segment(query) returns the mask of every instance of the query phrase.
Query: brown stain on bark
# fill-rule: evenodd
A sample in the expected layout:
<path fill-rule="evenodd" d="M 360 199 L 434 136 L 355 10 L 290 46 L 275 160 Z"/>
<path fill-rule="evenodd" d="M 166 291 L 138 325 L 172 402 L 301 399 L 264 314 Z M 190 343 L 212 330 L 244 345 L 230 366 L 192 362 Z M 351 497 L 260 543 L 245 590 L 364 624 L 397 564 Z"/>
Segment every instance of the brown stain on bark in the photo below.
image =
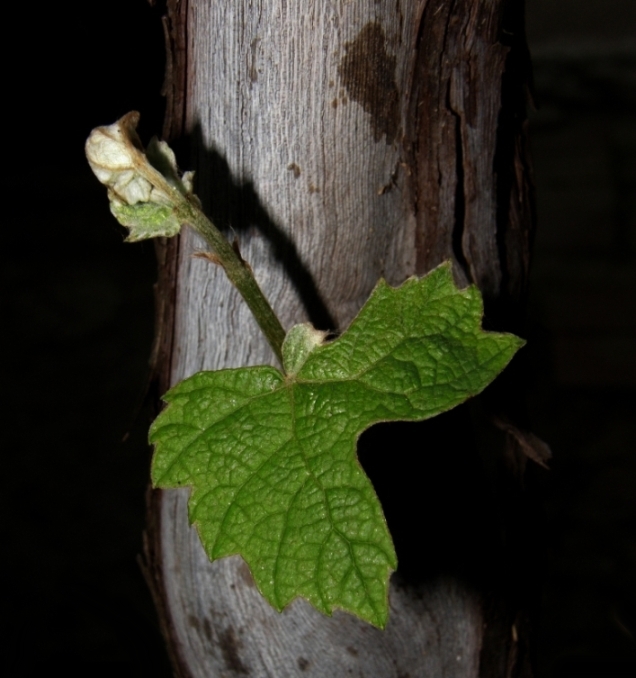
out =
<path fill-rule="evenodd" d="M 243 663 L 239 655 L 240 643 L 232 627 L 228 627 L 220 636 L 220 648 L 227 668 L 236 674 L 249 674 L 249 670 Z"/>
<path fill-rule="evenodd" d="M 209 619 L 205 618 L 203 623 L 203 627 L 205 635 L 208 641 L 211 643 L 213 639 L 213 635 L 211 623 Z"/>
<path fill-rule="evenodd" d="M 251 40 L 250 49 L 249 77 L 251 83 L 255 83 L 258 79 L 258 70 L 256 65 L 257 61 L 257 56 L 258 46 L 261 40 L 260 36 Z"/>
<path fill-rule="evenodd" d="M 287 168 L 288 170 L 293 172 L 294 178 L 298 178 L 301 174 L 301 168 L 295 163 L 290 163 Z"/>
<path fill-rule="evenodd" d="M 203 631 L 208 641 L 212 643 L 213 637 L 213 633 L 211 624 L 209 619 L 207 617 L 203 619 Z M 200 633 L 202 629 L 202 626 L 199 618 L 193 615 L 188 615 L 188 625 L 198 633 Z"/>
<path fill-rule="evenodd" d="M 378 22 L 368 22 L 353 41 L 345 44 L 346 53 L 340 61 L 338 72 L 342 82 L 350 98 L 360 104 L 369 115 L 375 142 L 379 141 L 386 135 L 386 144 L 391 144 L 396 139 L 399 128 L 399 94 L 395 79 L 396 57 L 388 53 L 386 36 L 383 28 Z"/>
<path fill-rule="evenodd" d="M 305 658 L 301 656 L 297 659 L 297 663 L 299 668 L 301 671 L 305 671 L 309 668 L 310 664 L 310 662 Z"/>

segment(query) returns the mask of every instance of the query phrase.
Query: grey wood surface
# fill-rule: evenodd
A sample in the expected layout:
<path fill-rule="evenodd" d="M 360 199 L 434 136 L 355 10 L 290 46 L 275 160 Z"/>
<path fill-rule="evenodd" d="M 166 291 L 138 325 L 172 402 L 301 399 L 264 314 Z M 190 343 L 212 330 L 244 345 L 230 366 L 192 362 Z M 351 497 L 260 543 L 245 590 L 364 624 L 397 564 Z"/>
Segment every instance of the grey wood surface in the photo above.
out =
<path fill-rule="evenodd" d="M 502 280 L 495 237 L 495 186 L 491 173 L 499 103 L 497 87 L 485 110 L 465 93 L 471 67 L 499 84 L 505 51 L 481 25 L 496 22 L 498 2 L 465 3 L 465 11 L 454 17 L 448 0 L 233 0 L 229 2 L 190 0 L 187 6 L 187 81 L 185 126 L 196 147 L 197 190 L 215 221 L 238 245 L 286 328 L 309 318 L 324 329 L 344 330 L 381 276 L 396 285 L 450 257 L 458 281 L 481 280 L 493 291 Z M 391 618 L 384 633 L 342 612 L 326 618 L 299 599 L 278 615 L 256 591 L 249 570 L 238 556 L 209 563 L 187 516 L 188 490 L 158 492 L 159 575 L 174 659 L 182 676 L 269 676 L 477 677 L 484 621 L 478 596 L 450 577 L 432 580 L 414 590 L 393 578 L 390 592 Z M 247 308 L 218 267 L 192 254 L 205 247 L 192 232 L 185 232 L 180 242 L 171 377 L 172 384 L 198 371 L 275 362 Z M 429 30 L 434 49 L 426 62 L 418 57 L 423 31 Z M 457 183 L 470 189 L 457 231 Z M 436 84 L 422 83 L 423 74 L 440 71 Z M 458 166 L 468 158 L 468 175 L 458 174 Z M 443 20 L 435 31 L 430 28 L 440 14 Z M 457 37 L 452 47 L 445 43 L 451 33 Z M 436 108 L 425 116 L 421 105 Z"/>

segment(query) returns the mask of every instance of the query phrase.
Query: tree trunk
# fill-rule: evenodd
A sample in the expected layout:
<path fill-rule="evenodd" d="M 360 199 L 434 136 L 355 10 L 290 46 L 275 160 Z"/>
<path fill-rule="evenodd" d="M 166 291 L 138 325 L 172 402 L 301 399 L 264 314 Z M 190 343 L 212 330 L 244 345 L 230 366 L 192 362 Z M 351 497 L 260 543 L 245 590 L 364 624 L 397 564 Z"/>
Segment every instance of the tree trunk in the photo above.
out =
<path fill-rule="evenodd" d="M 485 295 L 487 328 L 521 332 L 532 226 L 529 174 L 524 146 L 525 94 L 528 66 L 523 27 L 523 0 L 230 0 L 167 0 L 168 61 L 166 138 L 188 137 L 198 178 L 197 190 L 214 222 L 237 242 L 285 327 L 308 319 L 322 329 L 344 330 L 382 276 L 393 286 L 451 259 L 458 284 L 476 283 Z M 361 437 L 359 456 L 376 486 L 395 540 L 400 566 L 390 585 L 390 623 L 382 632 L 343 612 L 327 618 L 299 599 L 279 615 L 257 592 L 247 567 L 238 556 L 210 563 L 187 519 L 188 490 L 153 491 L 150 500 L 146 566 L 178 676 L 274 676 L 459 677 L 528 675 L 527 591 L 534 570 L 527 539 L 528 508 L 519 481 L 525 437 L 520 431 L 522 372 L 514 366 L 475 403 L 421 425 L 380 425 Z M 162 390 L 199 370 L 275 363 L 270 347 L 221 269 L 192 254 L 205 245 L 187 230 L 178 243 L 160 246 L 158 386 Z"/>

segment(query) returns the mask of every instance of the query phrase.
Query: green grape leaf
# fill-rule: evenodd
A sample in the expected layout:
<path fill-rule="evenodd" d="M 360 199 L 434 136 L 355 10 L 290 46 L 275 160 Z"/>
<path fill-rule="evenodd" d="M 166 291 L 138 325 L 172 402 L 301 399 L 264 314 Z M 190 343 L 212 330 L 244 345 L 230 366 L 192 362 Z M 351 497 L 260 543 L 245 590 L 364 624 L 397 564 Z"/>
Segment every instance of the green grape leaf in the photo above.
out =
<path fill-rule="evenodd" d="M 247 564 L 261 593 L 279 611 L 300 595 L 327 615 L 340 607 L 383 629 L 388 619 L 388 579 L 398 562 L 377 495 L 356 458 L 356 438 L 375 422 L 398 420 L 421 421 L 454 407 L 484 389 L 506 365 L 524 341 L 512 335 L 482 331 L 482 300 L 477 288 L 456 289 L 449 264 L 444 264 L 421 279 L 412 278 L 396 289 L 381 281 L 347 331 L 331 342 L 309 325 L 295 326 L 287 336 L 283 350 L 286 374 L 268 366 L 201 372 L 179 383 L 164 396 L 168 405 L 151 427 L 150 440 L 156 447 L 152 468 L 152 482 L 158 488 L 192 487 L 188 510 L 210 560 L 240 553 Z"/>

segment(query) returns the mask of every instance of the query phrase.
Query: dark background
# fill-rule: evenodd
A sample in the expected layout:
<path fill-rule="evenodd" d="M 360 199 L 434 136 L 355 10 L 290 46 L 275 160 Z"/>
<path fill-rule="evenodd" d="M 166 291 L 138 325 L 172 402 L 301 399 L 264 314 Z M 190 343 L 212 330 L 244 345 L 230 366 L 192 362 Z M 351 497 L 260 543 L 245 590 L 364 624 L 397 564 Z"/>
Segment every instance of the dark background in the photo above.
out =
<path fill-rule="evenodd" d="M 8 12 L 4 34 L 17 37 L 6 57 L 5 204 L 0 295 L 3 321 L 2 526 L 3 561 L 2 616 L 3 665 L 62 670 L 68 675 L 96 675 L 102 662 L 106 673 L 170 676 L 150 599 L 135 559 L 140 550 L 149 455 L 145 440 L 149 414 L 142 404 L 153 331 L 154 250 L 151 243 L 123 245 L 122 230 L 109 216 L 105 192 L 90 173 L 83 157 L 83 142 L 93 126 L 110 123 L 132 108 L 142 111 L 140 131 L 144 141 L 162 128 L 163 38 L 159 14 L 143 0 L 38 5 Z M 632 0 L 528 0 L 528 31 L 533 58 L 539 110 L 532 114 L 532 141 L 538 193 L 539 226 L 532 274 L 530 340 L 536 366 L 528 403 L 535 432 L 551 444 L 554 454 L 552 469 L 537 481 L 547 517 L 546 537 L 549 549 L 537 657 L 539 678 L 627 676 L 635 673 L 636 581 L 636 3 Z"/>

